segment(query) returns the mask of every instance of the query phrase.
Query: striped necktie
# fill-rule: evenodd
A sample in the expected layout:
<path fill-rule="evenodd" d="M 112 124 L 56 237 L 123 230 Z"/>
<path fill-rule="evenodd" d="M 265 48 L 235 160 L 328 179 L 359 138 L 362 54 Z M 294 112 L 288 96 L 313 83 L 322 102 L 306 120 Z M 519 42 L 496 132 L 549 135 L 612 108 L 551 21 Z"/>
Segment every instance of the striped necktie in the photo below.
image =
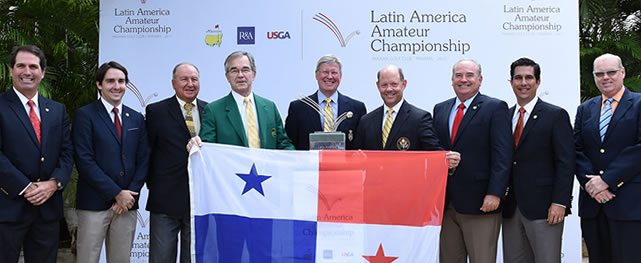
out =
<path fill-rule="evenodd" d="M 254 113 L 250 97 L 244 97 L 243 100 L 245 105 L 246 117 L 247 136 L 248 142 L 250 148 L 260 148 L 260 141 L 259 137 L 258 132 L 256 117 Z"/>
<path fill-rule="evenodd" d="M 607 98 L 604 103 L 605 103 L 600 117 L 599 124 L 600 137 L 601 141 L 603 141 L 612 116 L 612 105 L 611 105 L 614 99 L 612 98 Z"/>
<path fill-rule="evenodd" d="M 330 132 L 334 131 L 333 108 L 332 110 L 331 105 L 332 98 L 331 100 L 331 98 L 327 98 L 323 101 L 325 101 L 325 106 L 323 112 L 323 131 L 326 132 Z"/>
<path fill-rule="evenodd" d="M 387 115 L 383 128 L 382 133 L 382 137 L 383 149 L 384 149 L 390 132 L 393 122 L 392 113 L 393 115 L 394 111 L 393 108 L 389 108 L 389 106 L 387 110 Z"/>

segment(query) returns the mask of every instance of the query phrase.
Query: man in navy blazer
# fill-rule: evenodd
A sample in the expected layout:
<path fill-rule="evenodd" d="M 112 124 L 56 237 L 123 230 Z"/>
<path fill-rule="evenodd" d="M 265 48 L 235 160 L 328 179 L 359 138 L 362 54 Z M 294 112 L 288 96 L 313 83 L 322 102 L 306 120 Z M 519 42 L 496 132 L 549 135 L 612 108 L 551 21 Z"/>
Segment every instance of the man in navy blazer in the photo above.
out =
<path fill-rule="evenodd" d="M 77 191 L 78 236 L 77 243 L 77 262 L 98 262 L 103 243 L 106 239 L 106 259 L 111 262 L 129 262 L 136 225 L 138 204 L 137 196 L 145 181 L 148 169 L 149 155 L 148 141 L 144 118 L 141 114 L 121 103 L 126 90 L 126 85 L 129 81 L 126 68 L 116 62 L 112 61 L 101 65 L 96 72 L 96 82 L 101 98 L 78 109 L 75 114 L 72 133 L 76 164 L 79 172 Z"/>
<path fill-rule="evenodd" d="M 574 135 L 576 151 L 576 176 L 581 186 L 579 197 L 579 213 L 583 235 L 591 263 L 610 262 L 639 262 L 641 255 L 641 200 L 641 94 L 630 91 L 624 87 L 625 70 L 619 57 L 611 54 L 604 54 L 595 59 L 593 65 L 594 80 L 602 95 L 588 100 L 578 107 L 574 129 Z"/>
<path fill-rule="evenodd" d="M 56 262 L 60 221 L 63 215 L 62 187 L 68 183 L 73 163 L 73 157 L 68 118 L 64 105 L 38 95 L 38 87 L 45 74 L 46 62 L 45 54 L 37 47 L 28 45 L 14 48 L 10 56 L 11 73 L 13 87 L 0 95 L 0 245 L 0 262 L 18 262 L 21 250 L 24 250 L 24 262 Z"/>
<path fill-rule="evenodd" d="M 172 85 L 176 95 L 146 106 L 146 123 L 148 131 L 151 153 L 147 183 L 149 191 L 146 209 L 150 211 L 150 262 L 176 262 L 177 252 L 178 235 L 180 234 L 180 262 L 190 262 L 191 258 L 190 247 L 190 212 L 189 179 L 187 168 L 188 160 L 188 154 L 184 144 L 192 137 L 196 135 L 200 128 L 200 117 L 207 103 L 197 98 L 200 87 L 199 69 L 194 65 L 189 63 L 180 63 L 174 67 L 172 75 Z M 191 116 L 191 125 L 187 122 Z M 193 131 L 189 131 L 192 124 Z"/>
<path fill-rule="evenodd" d="M 511 108 L 514 139 L 514 148 L 513 163 L 508 194 L 503 205 L 503 262 L 561 262 L 562 235 L 564 218 L 570 211 L 574 175 L 575 155 L 572 137 L 572 128 L 568 114 L 564 109 L 546 102 L 535 96 L 540 83 L 540 65 L 528 58 L 520 58 L 510 65 L 510 82 L 518 104 Z"/>
<path fill-rule="evenodd" d="M 447 186 L 445 212 L 440 235 L 440 262 L 466 262 L 468 254 L 471 262 L 496 262 L 497 241 L 501 223 L 500 204 L 505 194 L 508 182 L 512 157 L 512 138 L 509 113 L 506 103 L 479 93 L 482 80 L 481 67 L 475 60 L 465 59 L 457 62 L 452 69 L 452 84 L 456 97 L 437 104 L 434 108 L 434 127 L 442 148 L 461 153 L 462 161 L 449 177 Z"/>
<path fill-rule="evenodd" d="M 304 102 L 303 99 L 292 101 L 289 106 L 288 115 L 285 122 L 285 130 L 297 150 L 309 150 L 310 146 L 309 139 L 309 134 L 318 131 L 323 131 L 325 118 L 323 114 L 319 114 L 318 110 L 322 113 L 327 104 L 326 99 L 330 99 L 330 105 L 333 115 L 331 120 L 336 121 L 338 117 L 348 112 L 352 112 L 336 129 L 346 134 L 346 150 L 354 149 L 353 144 L 354 136 L 361 117 L 366 114 L 366 106 L 360 101 L 356 100 L 344 95 L 337 91 L 339 85 L 342 77 L 342 64 L 340 60 L 333 55 L 325 55 L 318 60 L 316 68 L 315 75 L 318 85 L 318 92 L 308 96 L 309 101 L 316 102 L 320 107 L 317 109 L 311 107 Z"/>

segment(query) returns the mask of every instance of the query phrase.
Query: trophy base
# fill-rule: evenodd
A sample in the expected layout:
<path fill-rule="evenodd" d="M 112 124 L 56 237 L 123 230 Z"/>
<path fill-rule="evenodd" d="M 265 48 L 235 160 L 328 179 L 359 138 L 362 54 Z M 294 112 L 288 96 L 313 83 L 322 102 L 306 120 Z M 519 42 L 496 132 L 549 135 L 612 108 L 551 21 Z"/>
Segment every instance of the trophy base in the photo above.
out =
<path fill-rule="evenodd" d="M 310 150 L 345 150 L 346 145 L 345 140 L 345 134 L 342 132 L 324 132 L 316 132 L 309 134 Z"/>

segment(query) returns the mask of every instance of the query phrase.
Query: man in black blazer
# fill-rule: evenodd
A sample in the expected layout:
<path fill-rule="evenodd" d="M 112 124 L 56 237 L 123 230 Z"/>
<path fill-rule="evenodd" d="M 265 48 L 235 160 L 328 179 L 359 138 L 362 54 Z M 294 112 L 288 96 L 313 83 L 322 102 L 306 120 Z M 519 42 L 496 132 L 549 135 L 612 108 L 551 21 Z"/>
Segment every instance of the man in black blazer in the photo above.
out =
<path fill-rule="evenodd" d="M 624 87 L 625 69 L 619 57 L 611 54 L 604 54 L 594 59 L 593 70 L 594 79 L 601 95 L 588 100 L 578 107 L 574 129 L 574 135 L 576 151 L 576 176 L 581 186 L 579 197 L 579 210 L 582 232 L 588 251 L 590 263 L 611 262 L 639 262 L 641 255 L 641 200 L 641 94 L 631 91 Z"/>
<path fill-rule="evenodd" d="M 392 64 L 381 69 L 377 74 L 377 86 L 384 105 L 363 116 L 360 121 L 357 131 L 354 145 L 356 149 L 371 150 L 397 150 L 401 151 L 412 150 L 432 151 L 437 150 L 443 150 L 436 137 L 433 128 L 431 114 L 412 105 L 403 98 L 403 92 L 407 84 L 402 69 Z M 460 155 L 455 152 L 447 152 L 446 159 L 450 168 L 457 166 L 460 160 Z"/>
<path fill-rule="evenodd" d="M 479 93 L 482 80 L 481 67 L 475 60 L 466 59 L 458 61 L 454 66 L 452 73 L 452 84 L 456 97 L 437 104 L 434 108 L 434 125 L 437 137 L 443 149 L 460 152 L 463 160 L 448 178 L 445 213 L 440 233 L 440 263 L 459 262 L 466 262 L 468 254 L 471 262 L 496 262 L 497 242 L 501 223 L 500 204 L 505 194 L 508 182 L 512 157 L 512 138 L 509 113 L 506 103 Z"/>
<path fill-rule="evenodd" d="M 323 113 L 327 103 L 325 99 L 330 99 L 330 106 L 332 109 L 332 120 L 336 121 L 338 117 L 348 112 L 353 112 L 336 129 L 346 134 L 346 150 L 353 149 L 353 143 L 354 137 L 360 118 L 367 113 L 364 103 L 344 95 L 337 91 L 339 85 L 342 77 L 342 64 L 340 60 L 333 55 L 325 55 L 318 60 L 316 68 L 315 75 L 318 85 L 318 91 L 313 94 L 308 96 L 309 101 L 316 102 L 320 106 L 318 110 Z M 309 134 L 318 131 L 323 131 L 324 127 L 325 117 L 300 99 L 291 102 L 289 106 L 288 115 L 285 122 L 285 130 L 297 150 L 309 150 L 310 146 L 309 139 Z"/>
<path fill-rule="evenodd" d="M 60 221 L 63 216 L 63 208 L 62 187 L 68 183 L 73 163 L 72 157 L 73 151 L 70 134 L 70 126 L 64 105 L 40 96 L 37 89 L 45 74 L 46 62 L 45 54 L 37 47 L 28 45 L 15 47 L 10 55 L 11 74 L 13 87 L 0 95 L 0 245 L 0 262 L 18 262 L 21 250 L 24 250 L 24 262 L 56 262 Z"/>
<path fill-rule="evenodd" d="M 190 250 L 190 210 L 189 181 L 187 168 L 188 154 L 184 144 L 192 137 L 196 135 L 200 128 L 200 117 L 207 103 L 197 98 L 200 86 L 199 71 L 195 65 L 187 63 L 180 63 L 174 67 L 172 75 L 172 85 L 176 95 L 146 106 L 146 121 L 149 132 L 149 139 L 151 150 L 150 164 L 147 185 L 149 192 L 146 209 L 150 212 L 150 262 L 176 262 L 178 236 L 180 232 L 180 262 L 190 262 L 191 257 Z M 190 131 L 192 124 L 194 130 Z"/>
<path fill-rule="evenodd" d="M 535 95 L 540 84 L 540 65 L 528 58 L 520 58 L 512 63 L 510 69 L 510 82 L 518 104 L 511 108 L 514 145 L 513 163 L 508 193 L 503 208 L 503 262 L 561 262 L 561 249 L 564 218 L 570 211 L 575 159 L 572 130 L 568 113 L 560 107 L 545 102 Z"/>

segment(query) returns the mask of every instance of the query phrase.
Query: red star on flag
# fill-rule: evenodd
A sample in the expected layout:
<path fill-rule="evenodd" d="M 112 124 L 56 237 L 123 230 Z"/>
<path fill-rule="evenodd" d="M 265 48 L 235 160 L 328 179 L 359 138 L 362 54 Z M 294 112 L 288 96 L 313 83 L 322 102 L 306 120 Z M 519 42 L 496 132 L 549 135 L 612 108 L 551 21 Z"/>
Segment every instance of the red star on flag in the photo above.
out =
<path fill-rule="evenodd" d="M 382 243 L 380 243 L 375 256 L 363 256 L 368 262 L 373 263 L 390 263 L 396 260 L 399 257 L 389 257 L 385 256 L 384 250 L 382 246 Z"/>

